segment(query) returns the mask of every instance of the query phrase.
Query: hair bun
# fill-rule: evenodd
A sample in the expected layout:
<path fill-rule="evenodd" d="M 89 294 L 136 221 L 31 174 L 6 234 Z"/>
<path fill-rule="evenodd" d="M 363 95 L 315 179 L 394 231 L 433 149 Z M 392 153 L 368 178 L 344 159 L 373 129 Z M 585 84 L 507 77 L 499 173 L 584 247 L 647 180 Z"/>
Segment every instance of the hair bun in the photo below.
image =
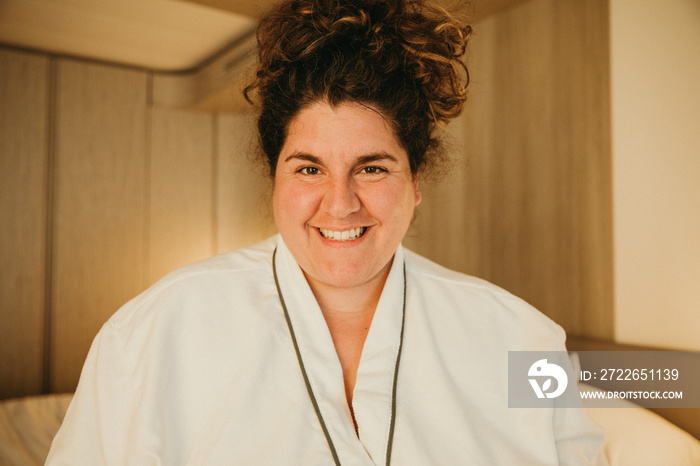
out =
<path fill-rule="evenodd" d="M 446 121 L 460 114 L 464 106 L 469 75 L 462 60 L 472 29 L 441 7 L 426 0 L 288 0 L 271 11 L 261 22 L 258 29 L 258 66 L 255 78 L 244 90 L 247 99 L 254 90 L 262 104 L 258 124 L 261 143 L 273 176 L 279 153 L 285 140 L 288 125 L 300 109 L 319 99 L 325 99 L 333 106 L 348 100 L 362 102 L 379 110 L 393 126 L 399 140 L 408 153 L 412 172 L 422 171 L 441 158 L 440 143 L 433 133 L 437 123 Z"/>
<path fill-rule="evenodd" d="M 293 0 L 281 5 L 263 20 L 258 31 L 259 53 L 258 84 L 262 88 L 287 66 L 295 62 L 314 59 L 314 55 L 324 48 L 335 48 L 339 50 L 350 47 L 376 63 L 382 73 L 389 73 L 400 66 L 423 90 L 435 121 L 445 120 L 456 116 L 461 112 L 466 96 L 468 74 L 462 60 L 472 28 L 461 23 L 441 7 L 417 0 L 372 0 L 343 2 L 336 0 Z"/>

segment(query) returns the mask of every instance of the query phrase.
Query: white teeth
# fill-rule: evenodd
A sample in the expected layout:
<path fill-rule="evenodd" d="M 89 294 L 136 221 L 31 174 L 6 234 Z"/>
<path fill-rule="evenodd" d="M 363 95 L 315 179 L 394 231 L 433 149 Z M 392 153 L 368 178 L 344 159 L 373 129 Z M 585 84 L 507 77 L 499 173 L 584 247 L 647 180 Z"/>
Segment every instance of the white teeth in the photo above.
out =
<path fill-rule="evenodd" d="M 318 229 L 324 238 L 335 241 L 347 241 L 356 239 L 362 236 L 366 232 L 367 228 L 365 227 L 360 227 L 352 229 L 341 231 L 337 231 L 320 228 Z"/>

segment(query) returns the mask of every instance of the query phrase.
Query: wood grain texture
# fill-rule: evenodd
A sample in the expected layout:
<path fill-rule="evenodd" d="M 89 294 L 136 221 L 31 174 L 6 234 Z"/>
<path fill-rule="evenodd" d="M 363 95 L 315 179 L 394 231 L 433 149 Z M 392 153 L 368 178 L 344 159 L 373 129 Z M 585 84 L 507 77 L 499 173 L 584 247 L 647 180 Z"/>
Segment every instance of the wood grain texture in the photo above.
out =
<path fill-rule="evenodd" d="M 36 393 L 41 383 L 47 230 L 53 230 L 51 280 L 51 391 L 73 391 L 89 345 L 99 328 L 116 309 L 172 268 L 212 254 L 252 244 L 276 232 L 270 206 L 271 186 L 258 162 L 254 162 L 255 130 L 251 116 L 148 109 L 148 73 L 57 58 L 56 96 L 48 96 L 48 58 L 4 49 L 0 53 L 0 193 L 1 243 L 0 314 L 0 396 Z M 447 129 L 454 165 L 450 175 L 437 184 L 421 183 L 424 197 L 405 245 L 447 266 L 488 279 L 525 298 L 573 333 L 609 339 L 613 329 L 610 136 L 607 12 L 605 1 L 531 0 L 477 23 L 470 67 L 473 80 L 466 114 Z M 56 100 L 55 148 L 47 148 L 47 101 Z M 55 152 L 55 179 L 52 192 L 47 192 L 47 154 Z M 53 199 L 53 224 L 46 225 L 47 201 Z"/>
<path fill-rule="evenodd" d="M 59 60 L 57 72 L 55 211 L 54 218 L 52 365 L 51 389 L 55 392 L 70 391 L 75 389 L 81 367 L 92 340 L 101 326 L 121 305 L 144 289 L 146 284 L 146 220 L 145 191 L 147 74 L 143 72 L 69 60 Z"/>
<path fill-rule="evenodd" d="M 214 238 L 214 205 L 215 193 L 214 170 L 214 116 L 210 114 L 152 109 L 152 125 L 150 171 L 149 283 L 153 283 L 167 273 L 181 266 L 210 256 L 215 253 Z"/>
<path fill-rule="evenodd" d="M 486 198 L 488 239 L 486 245 L 485 276 L 529 301 L 571 332 L 604 338 L 612 336 L 613 303 L 612 298 L 612 234 L 611 163 L 607 22 L 605 1 L 585 2 L 536 0 L 493 17 L 482 32 L 484 39 L 497 41 L 484 66 L 492 67 L 493 87 L 489 124 L 494 125 L 493 137 L 483 149 L 489 160 L 484 175 L 491 185 Z"/>
<path fill-rule="evenodd" d="M 434 172 L 419 180 L 419 185 L 422 195 L 422 200 L 416 210 L 412 224 L 403 242 L 404 246 L 436 261 L 449 268 L 480 276 L 482 259 L 480 249 L 483 226 L 478 194 L 482 188 L 480 177 L 469 175 L 477 170 L 480 160 L 469 157 L 466 151 L 466 120 L 464 116 L 450 123 L 442 138 L 449 160 L 441 170 L 449 170 L 444 174 Z"/>
<path fill-rule="evenodd" d="M 0 398 L 40 393 L 42 388 L 45 293 L 48 142 L 48 116 L 49 62 L 46 57 L 0 48 L 0 265 L 2 269 L 0 276 Z"/>
<path fill-rule="evenodd" d="M 217 250 L 223 252 L 253 244 L 275 233 L 276 229 L 270 204 L 271 200 L 271 183 L 267 180 L 262 163 L 256 160 L 256 132 L 252 116 L 243 114 L 222 114 L 218 116 L 217 137 Z"/>
<path fill-rule="evenodd" d="M 421 242 L 437 243 L 423 248 L 431 258 L 469 273 L 475 273 L 526 299 L 571 332 L 604 339 L 613 336 L 612 228 L 611 165 L 607 3 L 601 0 L 587 2 L 532 0 L 478 22 L 471 52 L 470 70 L 473 79 L 465 118 L 466 130 L 467 169 L 460 168 L 448 185 L 463 185 L 462 190 L 441 186 L 442 190 L 456 195 L 445 195 L 431 208 L 429 233 Z"/>

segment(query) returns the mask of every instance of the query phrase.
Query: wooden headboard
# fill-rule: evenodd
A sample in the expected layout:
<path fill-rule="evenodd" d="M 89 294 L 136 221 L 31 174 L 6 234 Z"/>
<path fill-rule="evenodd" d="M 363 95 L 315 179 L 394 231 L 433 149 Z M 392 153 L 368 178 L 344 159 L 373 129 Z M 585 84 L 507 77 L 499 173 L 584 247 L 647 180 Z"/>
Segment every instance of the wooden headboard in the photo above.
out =
<path fill-rule="evenodd" d="M 642 346 L 621 344 L 610 341 L 598 340 L 569 335 L 567 339 L 567 347 L 569 351 L 659 351 L 670 350 L 667 348 L 650 347 Z M 700 408 L 648 408 L 652 411 L 686 431 L 700 440 Z"/>

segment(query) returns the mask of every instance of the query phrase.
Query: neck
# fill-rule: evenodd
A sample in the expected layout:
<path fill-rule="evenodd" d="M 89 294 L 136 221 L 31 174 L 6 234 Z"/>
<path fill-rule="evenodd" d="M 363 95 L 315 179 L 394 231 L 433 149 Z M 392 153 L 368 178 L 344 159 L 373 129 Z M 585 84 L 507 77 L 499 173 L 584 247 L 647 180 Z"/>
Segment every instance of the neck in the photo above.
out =
<path fill-rule="evenodd" d="M 372 279 L 360 285 L 352 287 L 338 287 L 322 283 L 305 274 L 306 279 L 326 319 L 336 316 L 343 318 L 361 317 L 373 316 L 392 265 L 393 259 Z"/>
<path fill-rule="evenodd" d="M 306 279 L 320 307 L 332 338 L 333 342 L 343 373 L 346 397 L 354 423 L 355 421 L 352 404 L 354 386 L 364 344 L 379 300 L 391 267 L 393 259 L 374 278 L 358 286 L 343 288 L 321 283 L 305 274 Z M 357 423 L 355 427 L 357 432 Z"/>

